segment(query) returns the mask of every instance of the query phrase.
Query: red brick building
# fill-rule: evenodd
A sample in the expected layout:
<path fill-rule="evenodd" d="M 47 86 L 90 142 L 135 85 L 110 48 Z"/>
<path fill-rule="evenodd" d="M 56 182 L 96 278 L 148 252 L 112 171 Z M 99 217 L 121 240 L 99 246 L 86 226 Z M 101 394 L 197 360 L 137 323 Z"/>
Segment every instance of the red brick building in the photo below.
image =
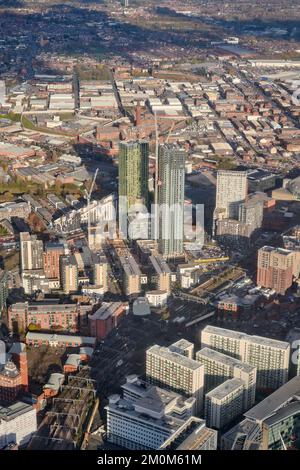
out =
<path fill-rule="evenodd" d="M 30 324 L 34 324 L 39 328 L 43 330 L 47 330 L 59 328 L 60 330 L 73 332 L 77 332 L 79 328 L 80 308 L 77 304 L 49 304 L 40 302 L 32 303 L 25 302 L 13 304 L 8 311 L 8 320 L 10 329 L 22 331 L 26 330 Z"/>
<path fill-rule="evenodd" d="M 263 287 L 273 289 L 278 294 L 284 295 L 287 289 L 291 287 L 293 280 L 293 269 L 294 255 L 292 251 L 287 250 L 280 248 L 274 248 L 269 246 L 265 246 L 258 251 L 257 276 L 257 285 Z"/>
<path fill-rule="evenodd" d="M 62 244 L 54 243 L 48 243 L 45 248 L 45 252 L 43 254 L 43 262 L 45 275 L 50 279 L 60 279 L 60 258 L 64 253 L 64 247 Z"/>
<path fill-rule="evenodd" d="M 9 359 L 0 371 L 0 402 L 9 404 L 15 401 L 19 394 L 28 391 L 28 370 L 26 349 L 24 344 L 20 343 L 14 344 L 9 353 Z"/>
<path fill-rule="evenodd" d="M 94 313 L 89 316 L 89 327 L 91 336 L 96 337 L 98 341 L 104 339 L 112 329 L 116 327 L 125 313 L 127 308 L 127 304 L 120 302 L 114 302 L 108 303 L 104 302 L 98 310 Z"/>

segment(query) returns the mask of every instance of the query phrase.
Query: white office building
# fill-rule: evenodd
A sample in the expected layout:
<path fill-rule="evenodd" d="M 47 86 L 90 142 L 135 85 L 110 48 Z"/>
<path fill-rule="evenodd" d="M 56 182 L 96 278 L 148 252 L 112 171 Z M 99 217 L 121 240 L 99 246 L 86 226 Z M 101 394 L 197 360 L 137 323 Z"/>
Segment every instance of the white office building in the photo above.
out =
<path fill-rule="evenodd" d="M 109 403 L 106 407 L 107 415 L 107 437 L 108 441 L 117 445 L 130 449 L 159 449 L 161 445 L 175 433 L 183 427 L 193 414 L 195 399 L 191 398 L 185 399 L 179 395 L 173 392 L 164 390 L 152 385 L 148 385 L 138 379 L 137 375 L 128 376 L 126 384 L 122 386 L 123 396 L 117 395 L 112 395 L 109 399 Z"/>
<path fill-rule="evenodd" d="M 0 407 L 0 450 L 11 444 L 24 445 L 28 443 L 37 429 L 36 410 L 30 405 L 23 402 L 17 402 L 7 407 Z"/>

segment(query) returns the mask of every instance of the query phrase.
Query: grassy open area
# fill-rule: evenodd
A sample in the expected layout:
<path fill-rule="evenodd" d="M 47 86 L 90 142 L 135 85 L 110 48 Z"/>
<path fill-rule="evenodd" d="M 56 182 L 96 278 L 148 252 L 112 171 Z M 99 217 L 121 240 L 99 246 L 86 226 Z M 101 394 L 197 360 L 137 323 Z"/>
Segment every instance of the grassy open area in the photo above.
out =
<path fill-rule="evenodd" d="M 29 371 L 30 384 L 36 389 L 40 392 L 43 386 L 48 380 L 51 373 L 56 372 L 62 372 L 62 357 L 65 353 L 65 349 L 61 349 L 51 348 L 44 346 L 39 348 L 29 347 L 27 348 L 27 352 Z"/>
<path fill-rule="evenodd" d="M 44 196 L 48 193 L 54 193 L 58 196 L 64 197 L 66 194 L 70 194 L 80 196 L 82 195 L 83 189 L 74 184 L 70 183 L 66 184 L 61 184 L 57 183 L 49 188 L 45 189 L 43 185 L 29 181 L 24 180 L 19 178 L 17 178 L 7 183 L 0 183 L 0 202 L 6 202 L 14 200 L 14 196 L 19 195 L 25 194 L 30 194 L 34 196 Z"/>
<path fill-rule="evenodd" d="M 22 118 L 21 122 L 24 128 L 34 131 L 58 136 L 71 137 L 73 136 L 71 134 L 58 130 L 57 130 L 36 126 L 30 119 L 23 115 Z"/>
<path fill-rule="evenodd" d="M 181 71 L 168 70 L 164 71 L 154 72 L 153 75 L 155 78 L 167 80 L 184 81 L 188 81 L 193 83 L 194 82 L 199 82 L 199 76 L 190 72 L 189 73 Z"/>
<path fill-rule="evenodd" d="M 0 119 L 8 119 L 12 121 L 13 122 L 21 122 L 24 128 L 30 130 L 48 134 L 68 137 L 72 137 L 71 135 L 65 132 L 57 130 L 45 128 L 40 127 L 35 125 L 30 119 L 23 115 L 24 116 L 11 112 L 6 115 L 2 114 L 0 114 Z M 61 120 L 66 121 L 71 119 L 75 116 L 74 115 L 73 113 L 61 113 L 60 118 L 61 116 Z"/>
<path fill-rule="evenodd" d="M 83 65 L 78 65 L 75 67 L 76 73 L 77 73 L 80 80 L 100 80 L 109 81 L 110 78 L 109 71 L 105 65 L 101 64 L 98 65 L 93 67 L 90 67 L 92 66 L 87 67 Z"/>
<path fill-rule="evenodd" d="M 32 194 L 38 194 L 38 193 L 42 194 L 43 192 L 42 186 L 37 184 L 38 183 L 28 182 L 20 179 L 16 179 L 14 180 L 13 180 L 8 183 L 0 183 L 0 195 L 3 194 L 7 194 L 9 197 L 9 194 L 16 195 L 27 193 Z"/>
<path fill-rule="evenodd" d="M 16 114 L 12 112 L 11 112 L 7 114 L 0 114 L 0 119 L 8 119 L 12 121 L 13 122 L 20 122 L 21 118 L 21 114 Z"/>

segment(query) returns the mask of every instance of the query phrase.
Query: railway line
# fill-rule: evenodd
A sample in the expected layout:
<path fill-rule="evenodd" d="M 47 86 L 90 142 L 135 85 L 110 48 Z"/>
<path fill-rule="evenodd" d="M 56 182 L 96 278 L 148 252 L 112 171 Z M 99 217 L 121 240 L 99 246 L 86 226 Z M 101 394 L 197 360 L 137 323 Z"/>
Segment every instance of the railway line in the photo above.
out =
<path fill-rule="evenodd" d="M 90 409 L 94 402 L 96 391 L 94 386 L 95 382 L 90 376 L 90 368 L 87 366 L 83 366 L 76 375 L 68 375 L 65 382 L 61 387 L 61 391 L 59 395 L 52 399 L 51 407 L 46 413 L 36 433 L 33 437 L 28 447 L 29 450 L 68 450 L 80 448 L 82 437 L 83 439 L 85 421 Z"/>

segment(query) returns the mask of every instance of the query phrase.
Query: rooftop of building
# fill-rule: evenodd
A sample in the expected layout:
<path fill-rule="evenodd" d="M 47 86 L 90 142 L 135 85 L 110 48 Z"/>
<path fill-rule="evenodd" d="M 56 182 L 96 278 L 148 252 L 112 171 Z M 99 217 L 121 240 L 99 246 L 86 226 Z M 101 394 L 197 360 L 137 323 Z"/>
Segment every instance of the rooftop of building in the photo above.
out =
<path fill-rule="evenodd" d="M 72 366 L 77 368 L 80 364 L 81 362 L 81 358 L 80 354 L 71 354 L 69 355 L 68 355 L 67 359 L 64 365 L 67 366 Z"/>
<path fill-rule="evenodd" d="M 191 347 L 194 348 L 194 344 L 187 340 L 183 338 L 181 338 L 170 346 L 183 350 L 190 349 Z"/>
<path fill-rule="evenodd" d="M 161 449 L 176 450 L 196 450 L 200 448 L 213 434 L 217 434 L 217 431 L 210 429 L 205 426 L 205 421 L 196 417 L 192 417 L 185 423 L 184 427 L 175 432 L 169 439 L 167 439 L 161 447 Z"/>
<path fill-rule="evenodd" d="M 164 295 L 168 295 L 168 292 L 166 290 L 162 290 L 156 289 L 154 290 L 150 290 L 146 292 L 146 295 L 154 296 L 153 295 L 159 296 Z"/>
<path fill-rule="evenodd" d="M 89 318 L 93 320 L 106 320 L 117 312 L 125 306 L 122 302 L 103 302 L 100 308 L 95 312 L 94 313 L 89 315 Z"/>
<path fill-rule="evenodd" d="M 22 302 L 16 303 L 12 305 L 12 310 L 25 310 L 27 309 L 30 314 L 36 313 L 43 312 L 51 314 L 53 312 L 73 311 L 77 311 L 77 304 L 64 304 L 54 303 L 50 303 L 46 302 L 33 302 L 35 303 Z"/>
<path fill-rule="evenodd" d="M 133 303 L 133 314 L 138 316 L 149 315 L 151 312 L 148 299 L 144 297 L 138 297 Z"/>
<path fill-rule="evenodd" d="M 224 176 L 232 177 L 233 176 L 241 176 L 246 177 L 247 175 L 247 171 L 233 170 L 218 170 L 217 175 Z"/>
<path fill-rule="evenodd" d="M 105 408 L 111 412 L 116 411 L 131 418 L 129 419 L 145 422 L 151 427 L 155 427 L 173 432 L 184 424 L 184 420 L 178 418 L 171 415 L 165 415 L 161 418 L 158 419 L 146 414 L 136 411 L 134 403 L 116 396 L 112 396 L 110 399 L 109 405 Z M 114 402 L 110 401 L 113 397 Z"/>
<path fill-rule="evenodd" d="M 208 325 L 201 331 L 203 332 L 211 334 L 224 336 L 229 337 L 229 338 L 238 340 L 245 339 L 248 335 L 245 333 L 241 332 L 213 326 L 209 325 Z"/>
<path fill-rule="evenodd" d="M 195 402 L 195 397 L 185 398 L 174 392 L 165 390 L 156 386 L 147 384 L 136 376 L 132 375 L 127 378 L 127 382 L 122 386 L 124 398 L 119 395 L 112 395 L 109 399 L 109 404 L 106 409 L 118 411 L 118 413 L 124 413 L 132 418 L 146 422 L 153 426 L 166 429 L 172 432 L 181 427 L 185 422 L 187 417 L 183 412 L 187 409 L 189 417 Z"/>
<path fill-rule="evenodd" d="M 268 171 L 268 170 L 256 168 L 257 169 L 252 169 L 247 171 L 247 173 L 248 179 L 252 180 L 256 180 L 260 181 L 261 180 L 275 177 L 276 175 Z"/>
<path fill-rule="evenodd" d="M 264 424 L 268 426 L 272 426 L 277 423 L 283 421 L 292 416 L 296 415 L 300 415 L 300 399 L 299 401 L 293 402 L 286 405 L 281 408 L 272 416 L 268 418 L 264 421 Z"/>
<path fill-rule="evenodd" d="M 49 333 L 31 332 L 26 333 L 26 340 L 46 341 L 56 343 L 56 342 L 69 343 L 75 343 L 80 345 L 83 344 L 92 345 L 94 346 L 96 342 L 96 338 L 92 337 L 83 336 L 69 335 L 57 334 Z"/>
<path fill-rule="evenodd" d="M 199 369 L 203 367 L 199 362 L 193 359 L 189 359 L 189 358 L 176 352 L 172 351 L 168 348 L 159 346 L 160 345 L 155 345 L 151 347 L 146 351 L 146 355 L 153 354 L 175 363 L 180 366 L 188 369 L 195 370 Z"/>
<path fill-rule="evenodd" d="M 255 421 L 263 421 L 275 414 L 277 410 L 293 400 L 300 400 L 300 376 L 296 376 L 266 398 L 245 413 L 244 414 L 245 417 Z"/>
<path fill-rule="evenodd" d="M 27 412 L 32 411 L 33 409 L 32 405 L 25 403 L 21 401 L 18 401 L 13 404 L 9 406 L 5 407 L 0 407 L 0 420 L 9 421 L 13 420 Z"/>
<path fill-rule="evenodd" d="M 91 257 L 92 255 L 92 260 L 94 264 L 102 264 L 107 263 L 107 259 L 104 253 L 102 252 L 96 253 L 92 252 Z"/>
<path fill-rule="evenodd" d="M 240 390 L 238 389 L 243 389 L 244 385 L 244 381 L 238 378 L 233 378 L 227 380 L 206 394 L 206 397 L 211 398 L 209 399 L 221 400 L 223 399 L 235 391 Z"/>
<path fill-rule="evenodd" d="M 121 386 L 124 393 L 124 395 L 129 392 L 130 400 L 135 402 L 142 406 L 143 400 L 147 398 L 149 400 L 145 402 L 150 411 L 158 411 L 162 409 L 161 404 L 165 408 L 168 404 L 176 402 L 176 407 L 183 409 L 187 405 L 188 407 L 192 406 L 195 401 L 194 397 L 185 398 L 178 394 L 178 393 L 161 388 L 148 383 L 141 379 L 136 374 L 132 374 L 126 377 L 126 383 Z M 153 407 L 151 404 L 153 401 Z"/>
<path fill-rule="evenodd" d="M 48 382 L 44 385 L 43 389 L 50 389 L 56 391 L 58 391 L 60 387 L 63 383 L 65 379 L 65 378 L 64 374 L 60 373 L 52 373 L 49 378 Z"/>
<path fill-rule="evenodd" d="M 250 342 L 258 345 L 281 349 L 289 350 L 291 345 L 287 342 L 282 341 L 273 339 L 272 338 L 268 338 L 257 336 L 249 336 L 246 340 Z"/>
<path fill-rule="evenodd" d="M 141 276 L 142 274 L 140 269 L 138 265 L 133 256 L 121 256 L 120 259 L 120 261 L 125 272 L 127 276 L 133 276 L 131 275 L 137 276 Z"/>
<path fill-rule="evenodd" d="M 241 361 L 237 359 L 222 353 L 206 347 L 196 352 L 196 358 L 198 361 L 200 357 L 209 359 L 223 364 L 229 367 L 234 367 L 239 369 L 246 373 L 252 373 L 256 368 Z"/>
<path fill-rule="evenodd" d="M 159 255 L 151 255 L 150 258 L 150 260 L 157 274 L 170 274 L 171 272 L 170 268 L 168 264 L 164 258 L 163 260 L 163 257 Z"/>
<path fill-rule="evenodd" d="M 10 378 L 8 379 L 13 379 L 19 376 L 20 374 L 20 373 L 15 364 L 10 360 L 8 360 L 2 367 L 0 371 L 0 376 Z"/>
<path fill-rule="evenodd" d="M 45 245 L 45 251 L 53 251 L 60 250 L 64 251 L 64 247 L 63 243 L 57 242 L 47 242 Z"/>
<path fill-rule="evenodd" d="M 207 441 L 217 434 L 217 431 L 206 427 L 199 426 L 195 430 L 182 439 L 177 448 L 178 451 L 185 450 L 197 450 L 204 446 Z"/>
<path fill-rule="evenodd" d="M 229 330 L 213 326 L 206 326 L 202 331 L 202 332 L 225 337 L 237 340 L 245 340 L 248 342 L 262 346 L 267 346 L 275 348 L 286 349 L 286 350 L 290 348 L 289 343 L 278 340 L 273 339 L 259 336 L 253 336 L 237 331 Z"/>
<path fill-rule="evenodd" d="M 255 434 L 258 430 L 258 426 L 257 423 L 247 418 L 237 424 L 223 435 L 224 438 L 232 444 L 232 449 L 234 446 L 234 450 L 241 450 L 246 448 L 248 440 L 253 432 Z"/>
<path fill-rule="evenodd" d="M 154 386 L 147 388 L 147 392 L 136 401 L 136 405 L 139 407 L 152 412 L 153 411 L 159 413 L 163 412 L 168 405 L 177 400 L 179 396 L 175 393 L 168 391 L 162 389 Z"/>
<path fill-rule="evenodd" d="M 150 143 L 146 140 L 137 140 L 139 141 L 133 140 L 129 140 L 131 141 L 125 141 L 120 142 L 120 145 L 127 148 L 137 147 L 139 145 L 144 144 L 148 144 Z"/>
<path fill-rule="evenodd" d="M 282 255 L 287 256 L 292 254 L 292 251 L 283 248 L 268 246 L 264 246 L 258 251 L 271 252 L 269 253 L 273 252 Z"/>

